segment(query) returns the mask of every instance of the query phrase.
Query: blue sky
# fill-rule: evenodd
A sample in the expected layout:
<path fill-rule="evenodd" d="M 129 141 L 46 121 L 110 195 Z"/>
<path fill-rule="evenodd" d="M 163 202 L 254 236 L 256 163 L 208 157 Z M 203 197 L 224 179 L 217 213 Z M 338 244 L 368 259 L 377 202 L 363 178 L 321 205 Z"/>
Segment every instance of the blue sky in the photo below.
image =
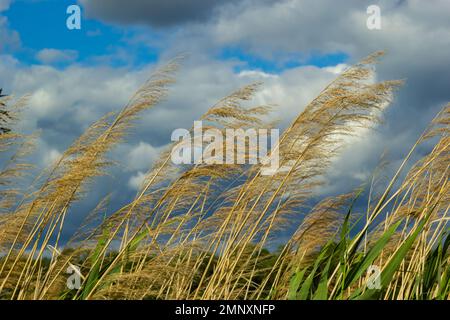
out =
<path fill-rule="evenodd" d="M 81 30 L 69 30 L 66 26 L 66 21 L 69 16 L 66 12 L 68 6 L 75 3 L 69 0 L 19 0 L 12 3 L 10 8 L 5 14 L 9 21 L 10 28 L 17 31 L 20 35 L 22 47 L 13 54 L 24 64 L 33 64 L 40 63 L 36 58 L 36 53 L 43 49 L 49 48 L 61 50 L 72 50 L 77 52 L 77 60 L 72 62 L 90 64 L 96 64 L 95 58 L 113 55 L 119 50 L 131 46 L 127 39 L 135 33 L 131 30 L 112 25 L 108 25 L 94 19 L 86 19 L 83 14 Z M 133 45 L 133 64 L 137 65 L 154 62 L 158 59 L 158 50 L 147 46 Z M 113 66 L 123 66 L 128 62 L 120 59 L 113 59 L 107 62 Z"/>
<path fill-rule="evenodd" d="M 15 0 L 4 14 L 8 19 L 10 28 L 19 33 L 22 47 L 12 54 L 19 59 L 21 63 L 28 64 L 42 63 L 36 57 L 36 53 L 44 49 L 50 48 L 60 50 L 69 50 L 77 52 L 77 58 L 69 63 L 81 63 L 90 65 L 98 63 L 106 63 L 114 67 L 118 67 L 131 64 L 132 66 L 137 67 L 157 61 L 162 48 L 150 43 L 142 44 L 132 39 L 142 31 L 142 27 L 134 26 L 126 27 L 109 23 L 104 23 L 97 19 L 89 18 L 82 12 L 82 30 L 69 30 L 66 26 L 66 20 L 69 15 L 65 12 L 68 6 L 74 4 L 74 0 Z M 286 69 L 306 65 L 312 65 L 320 67 L 332 66 L 346 62 L 348 57 L 344 52 L 321 53 L 311 53 L 299 52 L 287 55 L 278 54 L 270 60 L 250 53 L 240 46 L 226 46 L 219 49 L 216 58 L 223 60 L 229 60 L 239 62 L 235 69 L 237 71 L 248 68 L 259 70 L 270 73 L 278 73 Z M 164 37 L 165 31 L 146 29 L 147 39 L 152 37 L 160 39 Z M 122 58 L 116 53 L 127 48 L 127 59 Z M 99 57 L 109 56 L 111 59 L 99 61 Z M 67 66 L 68 62 L 58 64 L 58 67 Z"/>

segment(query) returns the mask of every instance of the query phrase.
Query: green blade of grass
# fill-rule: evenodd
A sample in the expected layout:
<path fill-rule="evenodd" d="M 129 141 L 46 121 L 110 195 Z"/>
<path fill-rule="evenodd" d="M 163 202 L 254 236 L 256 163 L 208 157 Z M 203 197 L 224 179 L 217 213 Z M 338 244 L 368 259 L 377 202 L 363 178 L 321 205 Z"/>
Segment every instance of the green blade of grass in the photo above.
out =
<path fill-rule="evenodd" d="M 395 232 L 401 223 L 401 220 L 387 229 L 374 245 L 363 258 L 361 262 L 359 263 L 349 271 L 348 276 L 345 282 L 345 288 L 347 288 L 353 284 L 367 269 L 379 255 L 382 251 L 389 240 Z"/>
<path fill-rule="evenodd" d="M 428 221 L 435 206 L 432 208 L 428 214 L 424 217 L 414 231 L 404 242 L 399 248 L 380 274 L 381 289 L 369 289 L 365 291 L 362 295 L 357 298 L 359 300 L 369 299 L 373 298 L 376 294 L 380 293 L 382 289 L 387 287 L 404 258 L 412 246 L 417 237 L 423 229 L 427 221 Z"/>

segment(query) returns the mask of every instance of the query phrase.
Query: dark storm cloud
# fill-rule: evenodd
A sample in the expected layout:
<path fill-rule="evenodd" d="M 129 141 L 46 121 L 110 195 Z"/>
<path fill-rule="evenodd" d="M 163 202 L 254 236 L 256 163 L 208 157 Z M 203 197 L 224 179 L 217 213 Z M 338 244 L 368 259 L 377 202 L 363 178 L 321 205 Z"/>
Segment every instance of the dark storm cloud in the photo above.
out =
<path fill-rule="evenodd" d="M 88 16 L 97 18 L 108 21 L 128 24 L 141 23 L 147 24 L 158 27 L 166 27 L 191 22 L 207 21 L 218 7 L 227 4 L 241 2 L 242 0 L 169 0 L 130 0 L 126 1 L 120 0 L 79 0 Z"/>
<path fill-rule="evenodd" d="M 385 125 L 362 135 L 361 139 L 350 143 L 342 156 L 330 171 L 330 187 L 321 193 L 345 192 L 368 180 L 385 148 L 389 149 L 391 162 L 395 168 L 430 120 L 450 98 L 450 19 L 450 0 L 369 1 L 353 0 L 340 1 L 332 0 L 195 0 L 191 1 L 175 0 L 79 0 L 87 16 L 121 24 L 141 23 L 158 27 L 184 26 L 181 30 L 163 39 L 161 57 L 172 57 L 177 52 L 191 52 L 190 59 L 185 62 L 167 101 L 144 115 L 133 135 L 113 153 L 112 158 L 121 160 L 122 166 L 113 169 L 114 183 L 104 177 L 91 188 L 94 192 L 74 212 L 77 217 L 90 211 L 102 196 L 115 190 L 115 186 L 123 186 L 122 191 L 113 195 L 111 209 L 117 208 L 134 194 L 134 187 L 160 147 L 168 143 L 172 129 L 190 127 L 193 121 L 218 99 L 242 85 L 257 80 L 265 81 L 264 89 L 256 101 L 261 104 L 276 104 L 280 106 L 279 117 L 289 122 L 336 74 L 314 67 L 294 68 L 275 75 L 265 74 L 257 70 L 246 70 L 240 74 L 235 72 L 229 60 L 217 60 L 215 54 L 223 48 L 238 47 L 249 54 L 275 60 L 279 53 L 299 53 L 306 54 L 343 52 L 350 57 L 349 64 L 372 52 L 385 49 L 387 53 L 377 68 L 377 80 L 406 79 L 406 83 L 396 95 L 393 105 L 387 111 Z M 36 160 L 46 165 L 66 148 L 80 132 L 106 112 L 119 109 L 129 96 L 145 79 L 152 67 L 140 71 L 107 69 L 94 65 L 88 67 L 74 66 L 60 70 L 50 66 L 22 66 L 11 56 L 0 56 L 0 81 L 8 86 L 6 91 L 18 94 L 32 93 L 25 123 L 27 128 L 44 129 Z M 381 7 L 382 29 L 373 31 L 366 28 L 366 7 L 376 3 Z M 0 39 L 4 44 L 12 32 L 0 18 Z M 152 31 L 143 27 L 136 38 L 143 42 Z M 133 53 L 133 47 L 126 47 L 127 52 Z M 79 221 L 70 220 L 75 227 Z"/>

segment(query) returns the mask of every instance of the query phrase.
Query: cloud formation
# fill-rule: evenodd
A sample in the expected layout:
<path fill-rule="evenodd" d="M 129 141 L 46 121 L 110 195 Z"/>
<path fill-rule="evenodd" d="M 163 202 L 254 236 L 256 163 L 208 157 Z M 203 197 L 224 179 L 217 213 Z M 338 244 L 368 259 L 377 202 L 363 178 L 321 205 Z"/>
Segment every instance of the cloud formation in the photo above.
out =
<path fill-rule="evenodd" d="M 64 62 L 68 63 L 72 62 L 76 60 L 78 56 L 78 52 L 74 50 L 60 50 L 48 48 L 40 50 L 36 55 L 36 58 L 42 63 L 46 64 L 50 64 Z"/>
<path fill-rule="evenodd" d="M 88 16 L 117 24 L 143 24 L 158 28 L 160 55 L 162 60 L 173 57 L 177 52 L 190 52 L 190 56 L 184 63 L 166 101 L 144 114 L 135 131 L 111 156 L 122 164 L 114 171 L 115 185 L 127 185 L 129 190 L 118 195 L 117 200 L 131 196 L 160 150 L 169 142 L 172 129 L 189 128 L 195 120 L 218 100 L 242 85 L 261 80 L 265 83 L 254 100 L 254 104 L 278 104 L 272 117 L 281 119 L 282 126 L 290 121 L 340 72 L 348 65 L 377 50 L 386 50 L 387 54 L 376 70 L 378 80 L 405 79 L 407 84 L 398 92 L 391 108 L 387 110 L 384 126 L 374 131 L 364 132 L 360 138 L 350 141 L 342 156 L 336 160 L 329 176 L 330 186 L 323 193 L 344 192 L 365 182 L 372 172 L 384 150 L 388 148 L 393 165 L 402 158 L 429 121 L 450 98 L 450 65 L 448 55 L 450 51 L 450 2 L 446 0 L 377 1 L 381 9 L 382 30 L 370 30 L 366 28 L 367 8 L 373 1 L 349 0 L 268 0 L 196 1 L 79 0 Z M 11 54 L 0 55 L 0 81 L 7 91 L 19 94 L 31 93 L 30 104 L 23 125 L 30 130 L 43 129 L 36 162 L 43 164 L 50 162 L 61 152 L 91 123 L 107 112 L 119 109 L 133 92 L 146 78 L 155 66 L 151 64 L 141 64 L 139 70 L 129 66 L 119 68 L 107 65 L 106 59 L 94 58 L 97 63 L 56 67 L 58 61 L 73 61 L 75 53 L 70 51 L 45 49 L 36 53 L 38 59 L 47 65 L 24 65 Z M 322 68 L 310 65 L 288 67 L 276 72 L 271 72 L 247 62 L 245 57 L 223 57 L 219 54 L 226 48 L 237 48 L 248 55 L 261 58 L 276 64 L 279 59 L 293 60 L 295 66 L 305 61 L 305 57 L 340 52 L 350 57 L 348 62 Z M 19 35 L 9 28 L 5 17 L 0 16 L 0 44 L 20 45 Z M 141 28 L 131 40 L 150 45 L 155 28 Z M 111 191 L 111 183 L 100 182 L 104 192 Z M 8 1 L 0 0 L 0 8 L 7 8 Z M 132 56 L 134 49 L 120 48 Z M 170 27 L 183 25 L 175 30 Z"/>
<path fill-rule="evenodd" d="M 1 12 L 8 9 L 10 5 L 11 1 L 12 0 L 0 0 L 0 12 Z"/>

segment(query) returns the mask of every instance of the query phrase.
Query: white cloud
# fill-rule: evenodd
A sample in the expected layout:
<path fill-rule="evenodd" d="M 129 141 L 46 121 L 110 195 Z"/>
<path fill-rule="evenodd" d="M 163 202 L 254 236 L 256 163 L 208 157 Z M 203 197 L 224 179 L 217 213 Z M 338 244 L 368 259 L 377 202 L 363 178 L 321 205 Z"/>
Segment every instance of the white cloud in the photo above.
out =
<path fill-rule="evenodd" d="M 322 68 L 327 71 L 337 75 L 343 72 L 345 69 L 349 67 L 347 64 L 344 64 L 342 63 L 335 66 L 326 67 Z"/>
<path fill-rule="evenodd" d="M 76 60 L 78 56 L 78 52 L 74 50 L 60 50 L 48 48 L 40 50 L 36 55 L 36 58 L 42 63 L 46 64 L 50 64 L 64 62 L 72 62 Z"/>
<path fill-rule="evenodd" d="M 137 189 L 145 173 L 151 166 L 161 151 L 170 141 L 172 131 L 177 128 L 190 128 L 197 119 L 220 99 L 242 86 L 258 80 L 265 81 L 251 105 L 278 104 L 279 108 L 275 109 L 273 118 L 280 118 L 289 123 L 303 108 L 335 75 L 321 68 L 308 66 L 300 67 L 274 75 L 250 70 L 246 73 L 236 73 L 232 63 L 208 59 L 197 59 L 193 57 L 184 62 L 177 77 L 178 82 L 171 87 L 168 98 L 161 104 L 146 112 L 126 141 L 111 154 L 112 159 L 120 163 L 115 174 L 118 184 L 128 185 L 132 189 Z M 41 129 L 43 141 L 35 160 L 45 166 L 59 156 L 59 150 L 63 151 L 93 122 L 108 112 L 120 109 L 132 94 L 149 75 L 153 66 L 149 65 L 138 71 L 125 69 L 114 69 L 102 66 L 87 66 L 77 65 L 60 69 L 50 66 L 23 66 L 13 59 L 4 57 L 0 62 L 0 81 L 10 81 L 8 92 L 13 92 L 17 95 L 31 94 L 28 107 L 24 114 L 25 127 L 29 132 Z"/>
<path fill-rule="evenodd" d="M 88 30 L 86 34 L 88 34 L 86 35 L 90 37 L 94 37 L 101 36 L 102 35 L 102 31 L 100 29 L 96 29 L 94 30 Z"/>
<path fill-rule="evenodd" d="M 146 174 L 140 171 L 138 173 L 134 175 L 129 178 L 128 185 L 131 189 L 135 190 L 139 190 L 143 183 L 145 179 Z"/>
<path fill-rule="evenodd" d="M 238 47 L 244 54 L 265 58 L 278 67 L 293 57 L 301 61 L 308 56 L 342 52 L 350 56 L 348 65 L 376 50 L 387 49 L 387 55 L 377 69 L 378 79 L 407 78 L 407 84 L 397 95 L 396 105 L 389 111 L 387 123 L 379 132 L 362 131 L 359 138 L 348 139 L 348 145 L 334 163 L 328 174 L 329 185 L 320 194 L 341 193 L 359 185 L 370 177 L 384 149 L 388 147 L 393 154 L 392 161 L 394 167 L 417 136 L 416 132 L 421 130 L 444 101 L 449 100 L 450 66 L 447 61 L 450 50 L 450 0 L 378 1 L 382 11 L 382 30 L 370 32 L 366 27 L 366 3 L 359 0 L 243 0 L 222 7 L 206 19 L 199 19 L 179 10 L 182 15 L 181 20 L 158 16 L 148 23 L 160 27 L 190 22 L 182 28 L 171 28 L 166 31 L 142 28 L 140 33 L 133 29 L 134 39 L 129 39 L 130 47 L 116 47 L 114 58 L 129 63 L 134 57 L 133 42 L 153 45 L 157 42 L 161 59 L 172 58 L 177 52 L 190 52 L 190 57 L 183 64 L 167 100 L 145 113 L 133 132 L 121 146 L 113 151 L 112 158 L 122 164 L 114 169 L 114 184 L 109 183 L 93 189 L 94 207 L 102 192 L 117 190 L 116 185 L 124 185 L 134 190 L 140 187 L 145 177 L 145 173 L 158 155 L 161 148 L 169 142 L 172 130 L 178 128 L 190 128 L 195 120 L 220 99 L 243 85 L 260 80 L 265 83 L 251 104 L 278 104 L 272 118 L 280 118 L 285 126 L 333 79 L 345 68 L 347 64 L 323 67 L 301 66 L 272 74 L 237 58 L 226 60 L 217 59 L 223 49 Z M 34 161 L 41 165 L 47 165 L 56 160 L 60 155 L 87 126 L 107 112 L 120 109 L 130 96 L 149 75 L 153 65 L 146 65 L 137 71 L 131 67 L 110 68 L 111 55 L 91 57 L 89 64 L 69 65 L 77 59 L 77 51 L 45 49 L 35 55 L 44 65 L 22 65 L 13 57 L 4 53 L 0 57 L 0 82 L 8 93 L 31 94 L 29 108 L 24 113 L 26 130 L 42 129 L 42 137 Z M 10 30 L 7 18 L 0 16 L 0 52 L 7 52 L 20 47 L 19 33 Z M 146 11 L 140 10 L 153 4 L 136 0 L 133 7 L 139 9 L 139 13 L 125 12 L 129 17 L 117 17 L 121 12 L 104 12 L 100 16 L 111 21 L 133 22 L 132 18 L 137 16 L 141 21 L 146 18 Z M 79 1 L 90 7 L 93 14 L 98 10 L 106 10 L 119 1 L 84 1 Z M 68 61 L 68 68 L 55 68 L 52 64 Z M 123 200 L 132 192 L 126 188 L 118 195 Z M 10 1 L 0 0 L 0 11 L 6 9 Z M 93 30 L 88 36 L 98 35 L 97 30 Z M 155 11 L 151 11 L 151 19 L 155 18 Z M 246 70 L 237 73 L 235 67 Z"/>
<path fill-rule="evenodd" d="M 42 162 L 45 167 L 47 167 L 53 164 L 61 158 L 62 154 L 62 153 L 55 149 L 49 149 L 44 155 L 43 160 Z"/>
<path fill-rule="evenodd" d="M 9 28 L 9 23 L 7 17 L 5 17 L 0 15 L 0 52 L 5 52 L 13 50 L 20 48 L 21 44 L 19 33 Z"/>
<path fill-rule="evenodd" d="M 32 109 L 37 116 L 41 118 L 45 118 L 50 114 L 56 111 L 58 104 L 56 98 L 56 94 L 51 89 L 47 88 L 48 89 L 38 89 L 31 97 L 29 101 L 31 106 L 32 104 Z"/>
<path fill-rule="evenodd" d="M 261 79 L 261 78 L 265 79 L 270 78 L 278 78 L 278 75 L 264 72 L 257 70 L 243 70 L 237 75 L 244 78 L 246 77 L 250 79 L 253 78 L 257 78 Z"/>
<path fill-rule="evenodd" d="M 291 53 L 303 55 L 320 54 L 341 51 L 350 55 L 349 63 L 379 49 L 387 49 L 387 55 L 377 70 L 380 79 L 408 78 L 406 87 L 400 91 L 399 105 L 389 115 L 386 137 L 382 133 L 375 139 L 371 133 L 364 133 L 359 143 L 352 142 L 351 151 L 345 153 L 337 166 L 340 175 L 353 176 L 357 180 L 365 177 L 384 146 L 388 146 L 398 154 L 411 145 L 407 143 L 414 139 L 414 131 L 421 130 L 442 101 L 449 99 L 448 88 L 450 73 L 447 54 L 450 50 L 449 0 L 420 1 L 416 0 L 396 2 L 380 0 L 382 12 L 382 31 L 369 31 L 366 27 L 366 6 L 359 0 L 340 2 L 329 0 L 310 0 L 258 1 L 249 0 L 223 7 L 212 19 L 170 33 L 160 44 L 162 57 L 172 57 L 174 52 L 189 51 L 191 56 L 183 65 L 167 101 L 145 113 L 135 132 L 126 145 L 126 156 L 116 154 L 118 159 L 126 161 L 126 169 L 140 172 L 130 179 L 128 170 L 125 180 L 135 186 L 158 152 L 160 147 L 169 142 L 171 131 L 176 128 L 189 128 L 195 120 L 218 100 L 243 85 L 261 79 L 265 84 L 255 98 L 254 104 L 278 104 L 273 118 L 281 118 L 284 124 L 291 121 L 319 92 L 348 65 L 342 64 L 322 68 L 311 66 L 293 68 L 274 74 L 246 67 L 244 71 L 236 74 L 234 67 L 243 65 L 242 61 L 220 60 L 213 58 L 224 47 L 237 46 L 247 53 L 271 59 Z M 102 66 L 72 66 L 59 70 L 50 66 L 20 66 L 12 57 L 2 56 L 0 63 L 0 81 L 10 84 L 10 90 L 16 94 L 31 93 L 30 110 L 26 116 L 31 128 L 43 128 L 47 143 L 58 150 L 64 150 L 71 141 L 93 121 L 109 111 L 119 109 L 133 92 L 145 79 L 153 66 L 149 65 L 138 71 L 128 68 L 115 69 Z M 74 58 L 74 53 L 47 50 L 37 54 L 45 64 Z M 401 144 L 386 138 L 399 132 L 405 132 L 407 139 Z M 0 20 L 0 26 L 7 25 L 7 19 Z M 0 38 L 5 38 L 0 30 Z"/>
<path fill-rule="evenodd" d="M 156 148 L 147 143 L 140 141 L 137 145 L 133 146 L 126 156 L 127 159 L 126 164 L 127 169 L 134 170 L 145 170 L 149 169 L 152 164 L 159 154 L 160 150 L 159 148 Z"/>

